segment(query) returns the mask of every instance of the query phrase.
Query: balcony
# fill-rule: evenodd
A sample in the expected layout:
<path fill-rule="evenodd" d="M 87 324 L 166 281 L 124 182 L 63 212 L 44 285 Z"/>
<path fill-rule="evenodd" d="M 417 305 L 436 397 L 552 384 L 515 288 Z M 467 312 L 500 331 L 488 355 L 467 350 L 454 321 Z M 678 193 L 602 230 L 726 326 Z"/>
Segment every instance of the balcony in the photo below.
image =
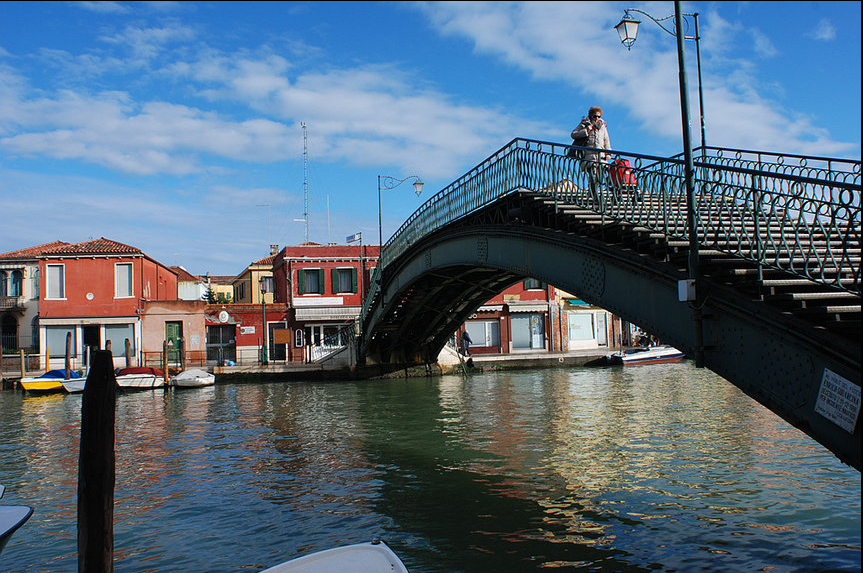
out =
<path fill-rule="evenodd" d="M 13 311 L 22 313 L 25 311 L 24 300 L 24 296 L 0 296 L 0 312 L 7 311 Z"/>

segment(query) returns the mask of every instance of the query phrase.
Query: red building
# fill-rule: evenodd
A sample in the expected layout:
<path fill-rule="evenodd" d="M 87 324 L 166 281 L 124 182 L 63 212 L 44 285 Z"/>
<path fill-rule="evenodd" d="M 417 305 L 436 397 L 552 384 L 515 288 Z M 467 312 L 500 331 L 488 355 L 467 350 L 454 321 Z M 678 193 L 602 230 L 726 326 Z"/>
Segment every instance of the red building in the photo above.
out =
<path fill-rule="evenodd" d="M 357 320 L 361 309 L 363 297 L 368 292 L 371 273 L 377 263 L 380 251 L 379 246 L 362 245 L 323 245 L 312 243 L 306 243 L 293 247 L 286 247 L 277 254 L 273 262 L 274 303 L 286 305 L 288 316 L 282 332 L 274 332 L 276 353 L 281 345 L 289 361 L 312 361 L 347 343 L 340 331 Z"/>
<path fill-rule="evenodd" d="M 86 364 L 86 347 L 105 348 L 109 342 L 116 361 L 125 355 L 125 341 L 129 339 L 132 355 L 140 362 L 142 350 L 142 315 L 144 301 L 165 301 L 177 299 L 177 276 L 171 269 L 149 257 L 137 248 L 104 238 L 79 243 L 60 245 L 41 254 L 38 269 L 42 284 L 39 294 L 39 334 L 41 353 L 50 357 L 52 368 L 62 367 L 65 358 L 67 333 L 71 333 L 72 357 L 78 365 Z"/>

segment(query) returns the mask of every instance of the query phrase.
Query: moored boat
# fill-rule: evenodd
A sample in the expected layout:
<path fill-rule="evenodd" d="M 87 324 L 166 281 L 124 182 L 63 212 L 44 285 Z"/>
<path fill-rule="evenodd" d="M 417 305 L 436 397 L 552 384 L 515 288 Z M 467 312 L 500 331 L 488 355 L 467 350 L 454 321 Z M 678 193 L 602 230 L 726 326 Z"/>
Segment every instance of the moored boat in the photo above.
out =
<path fill-rule="evenodd" d="M 176 387 L 196 387 L 209 386 L 215 384 L 215 375 L 204 370 L 198 369 L 189 369 L 181 372 L 175 376 L 171 377 L 170 384 Z"/>
<path fill-rule="evenodd" d="M 66 378 L 66 373 L 65 369 L 54 369 L 46 372 L 38 377 L 27 377 L 19 379 L 19 383 L 24 390 L 30 392 L 47 392 L 60 391 L 64 390 L 63 382 Z M 76 372 L 70 371 L 69 376 L 71 380 L 84 379 Z"/>
<path fill-rule="evenodd" d="M 0 505 L 0 552 L 1 552 L 15 531 L 29 519 L 33 512 L 33 508 L 28 506 L 10 506 Z M 2 497 L 4 492 L 4 486 L 0 485 L 0 497 Z"/>
<path fill-rule="evenodd" d="M 674 363 L 682 361 L 685 357 L 684 353 L 673 347 L 668 345 L 633 348 L 607 355 L 605 358 L 606 363 L 620 365 L 640 365 L 651 364 Z"/>
<path fill-rule="evenodd" d="M 116 378 L 117 384 L 120 389 L 146 389 L 164 387 L 164 374 L 162 370 L 150 367 L 130 367 L 116 370 Z"/>
<path fill-rule="evenodd" d="M 321 551 L 294 559 L 267 569 L 260 573 L 348 573 L 353 572 L 376 573 L 408 573 L 407 568 L 385 542 L 377 539 L 370 542 L 340 547 Z"/>
<path fill-rule="evenodd" d="M 75 378 L 77 379 L 63 380 L 61 381 L 63 388 L 69 393 L 78 393 L 83 392 L 85 386 L 86 380 L 85 378 Z"/>

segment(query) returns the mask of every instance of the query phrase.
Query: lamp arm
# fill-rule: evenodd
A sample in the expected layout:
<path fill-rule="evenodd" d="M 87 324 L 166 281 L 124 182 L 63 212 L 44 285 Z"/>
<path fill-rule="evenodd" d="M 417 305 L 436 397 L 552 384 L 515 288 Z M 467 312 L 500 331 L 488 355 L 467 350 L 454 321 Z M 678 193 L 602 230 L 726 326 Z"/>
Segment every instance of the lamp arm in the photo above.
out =
<path fill-rule="evenodd" d="M 676 32 L 665 27 L 661 22 L 672 18 L 675 16 L 670 15 L 663 18 L 657 19 L 642 10 L 631 8 L 625 10 L 625 15 L 628 16 L 630 12 L 635 12 L 645 16 L 656 23 L 660 28 L 673 37 L 677 37 Z M 697 36 L 688 36 L 684 35 L 683 40 L 697 40 Z M 696 17 L 698 13 L 682 13 L 681 16 L 685 16 Z M 688 27 L 689 23 L 686 19 L 683 19 L 683 23 Z"/>
<path fill-rule="evenodd" d="M 390 176 L 381 176 L 380 178 L 381 184 L 380 182 L 379 190 L 388 190 L 393 189 L 397 187 L 406 181 L 410 179 L 415 179 L 420 182 L 420 176 L 412 175 L 402 179 L 398 179 Z"/>

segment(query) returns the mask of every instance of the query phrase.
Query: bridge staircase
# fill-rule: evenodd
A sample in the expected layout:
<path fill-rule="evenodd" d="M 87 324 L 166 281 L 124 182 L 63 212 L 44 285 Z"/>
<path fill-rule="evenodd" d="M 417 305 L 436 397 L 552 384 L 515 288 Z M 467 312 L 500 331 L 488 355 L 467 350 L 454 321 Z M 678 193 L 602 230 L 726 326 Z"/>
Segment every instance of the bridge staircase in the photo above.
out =
<path fill-rule="evenodd" d="M 705 279 L 732 289 L 754 301 L 759 301 L 803 320 L 818 328 L 838 334 L 859 344 L 861 337 L 861 297 L 859 291 L 849 290 L 859 286 L 859 274 L 852 269 L 861 265 L 861 250 L 859 246 L 849 246 L 843 237 L 820 232 L 811 236 L 799 236 L 799 229 L 781 217 L 756 232 L 753 223 L 708 204 L 699 207 L 698 220 L 723 220 L 728 230 L 700 232 L 700 241 L 712 245 L 699 247 L 700 275 Z M 553 198 L 544 193 L 524 190 L 519 192 L 525 213 L 530 212 L 534 223 L 575 235 L 595 238 L 621 249 L 632 251 L 675 266 L 684 274 L 687 268 L 690 248 L 686 225 L 680 220 L 668 220 L 661 214 L 670 207 L 678 213 L 685 211 L 685 199 L 677 198 L 673 203 L 642 190 L 619 192 L 607 187 L 603 192 L 609 201 L 629 203 L 653 214 L 638 224 L 610 217 L 593 209 L 568 202 L 574 196 L 589 197 L 588 190 L 573 187 L 571 194 Z M 795 237 L 796 249 L 786 251 L 772 244 L 772 237 Z M 764 265 L 740 254 L 757 252 L 785 268 Z M 831 263 L 835 253 L 841 253 L 846 267 Z M 808 278 L 806 274 L 820 277 L 818 281 Z M 760 236 L 761 246 L 754 238 Z"/>

